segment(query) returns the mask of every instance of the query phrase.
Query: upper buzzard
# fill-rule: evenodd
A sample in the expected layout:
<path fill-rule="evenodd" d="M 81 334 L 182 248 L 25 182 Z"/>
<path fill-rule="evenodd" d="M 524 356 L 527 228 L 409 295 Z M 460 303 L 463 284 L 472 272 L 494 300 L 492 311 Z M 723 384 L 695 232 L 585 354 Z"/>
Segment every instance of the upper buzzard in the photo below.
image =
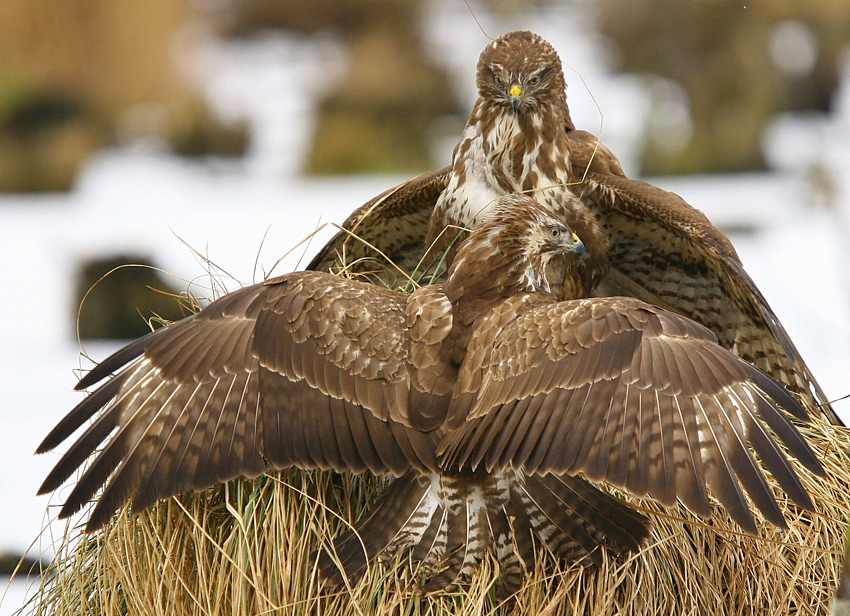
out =
<path fill-rule="evenodd" d="M 567 105 L 562 64 L 554 48 L 540 36 L 524 31 L 507 33 L 487 46 L 479 58 L 476 79 L 479 95 L 454 154 L 451 166 L 391 189 L 355 211 L 343 226 L 352 233 L 341 232 L 315 258 L 309 268 L 327 270 L 342 261 L 353 271 L 375 269 L 376 250 L 408 272 L 421 272 L 424 266 L 453 256 L 452 243 L 458 227 L 467 228 L 501 196 L 518 192 L 531 195 L 574 229 L 589 250 L 581 284 L 584 293 L 599 296 L 630 296 L 686 316 L 709 328 L 718 337 L 720 344 L 779 380 L 812 408 L 818 407 L 835 424 L 842 424 L 777 317 L 744 269 L 730 241 L 700 212 L 675 194 L 626 177 L 616 157 L 594 135 L 575 129 Z M 430 247 L 429 257 L 422 260 L 426 247 Z M 549 275 L 557 276 L 557 263 Z"/>

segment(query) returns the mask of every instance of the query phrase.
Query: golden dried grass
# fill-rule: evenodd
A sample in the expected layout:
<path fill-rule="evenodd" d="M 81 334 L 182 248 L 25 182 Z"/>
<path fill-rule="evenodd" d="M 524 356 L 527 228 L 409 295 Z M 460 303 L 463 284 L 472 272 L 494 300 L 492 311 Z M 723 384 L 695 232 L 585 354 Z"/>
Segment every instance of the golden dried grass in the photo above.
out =
<path fill-rule="evenodd" d="M 165 501 L 135 517 L 126 508 L 108 528 L 86 537 L 79 528 L 67 536 L 38 598 L 26 608 L 34 614 L 147 614 L 194 615 L 321 614 L 327 616 L 375 614 L 459 614 L 479 616 L 496 612 L 515 614 L 660 615 L 679 614 L 827 614 L 841 566 L 846 511 L 850 510 L 850 468 L 846 451 L 850 432 L 815 419 L 802 428 L 828 473 L 825 480 L 800 472 L 818 510 L 813 514 L 796 509 L 777 493 L 791 529 L 783 532 L 761 524 L 759 539 L 743 535 L 724 513 L 718 511 L 706 524 L 682 509 L 665 511 L 652 503 L 631 499 L 640 509 L 650 512 L 656 527 L 641 552 L 617 559 L 606 557 L 600 570 L 559 566 L 544 554 L 512 603 L 500 606 L 496 602 L 497 571 L 494 562 L 486 561 L 471 583 L 451 592 L 422 597 L 407 563 L 377 564 L 356 587 L 339 590 L 325 588 L 317 575 L 316 554 L 360 516 L 373 498 L 382 479 L 293 470 L 268 474 L 254 481 L 238 480 L 200 494 L 191 494 Z"/>

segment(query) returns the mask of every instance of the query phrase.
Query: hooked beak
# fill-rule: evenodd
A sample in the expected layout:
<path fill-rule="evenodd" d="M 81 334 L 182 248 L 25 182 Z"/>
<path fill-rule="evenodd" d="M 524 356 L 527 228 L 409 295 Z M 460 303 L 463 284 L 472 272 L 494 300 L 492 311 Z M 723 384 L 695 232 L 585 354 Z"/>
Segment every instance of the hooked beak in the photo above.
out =
<path fill-rule="evenodd" d="M 518 111 L 520 105 L 524 96 L 524 92 L 520 86 L 516 84 L 511 86 L 509 92 L 510 98 L 510 102 L 514 112 Z"/>
<path fill-rule="evenodd" d="M 586 253 L 586 248 L 582 241 L 578 237 L 574 232 L 572 235 L 571 242 L 565 243 L 565 247 L 570 251 L 578 255 L 582 263 L 585 259 Z"/>

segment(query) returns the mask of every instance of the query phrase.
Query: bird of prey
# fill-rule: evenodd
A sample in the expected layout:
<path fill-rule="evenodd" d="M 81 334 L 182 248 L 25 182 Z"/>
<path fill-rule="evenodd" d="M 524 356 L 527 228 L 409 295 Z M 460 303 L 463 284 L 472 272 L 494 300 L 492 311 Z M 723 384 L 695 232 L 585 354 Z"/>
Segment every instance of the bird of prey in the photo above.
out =
<path fill-rule="evenodd" d="M 834 424 L 843 425 L 775 314 L 743 267 L 733 245 L 706 217 L 675 194 L 626 177 L 615 155 L 593 135 L 574 127 L 567 104 L 562 64 L 553 46 L 534 33 L 523 31 L 504 34 L 485 48 L 478 62 L 476 82 L 479 93 L 449 167 L 415 179 L 377 197 L 354 212 L 343 226 L 348 232 L 340 232 L 314 259 L 309 269 L 330 270 L 343 261 L 352 272 L 375 269 L 375 250 L 409 273 L 420 272 L 450 247 L 458 228 L 467 228 L 501 196 L 518 192 L 531 195 L 574 229 L 589 250 L 582 284 L 586 293 L 598 296 L 630 296 L 689 317 L 714 331 L 721 345 L 776 378 L 812 408 L 819 408 Z M 430 247 L 429 258 L 422 260 L 426 247 Z"/>
<path fill-rule="evenodd" d="M 557 558 L 599 564 L 602 549 L 621 554 L 636 550 L 649 531 L 649 519 L 588 481 L 600 481 L 672 507 L 679 502 L 699 516 L 711 515 L 710 491 L 746 533 L 757 533 L 751 506 L 777 527 L 786 524 L 762 469 L 766 469 L 797 505 L 812 510 L 812 502 L 779 442 L 811 473 L 824 474 L 820 464 L 785 412 L 805 420 L 807 411 L 775 380 L 721 347 L 712 332 L 691 320 L 632 298 L 554 298 L 546 274 L 550 261 L 560 258 L 565 288 L 578 289 L 587 264 L 585 246 L 563 221 L 526 195 L 504 197 L 458 247 L 445 284 L 419 287 L 412 295 L 322 272 L 295 272 L 227 294 L 194 315 L 150 333 L 113 354 L 84 377 L 76 388 L 88 388 L 104 380 L 47 435 L 37 451 L 51 450 L 93 419 L 46 478 L 39 492 L 53 491 L 89 460 L 59 514 L 68 517 L 97 495 L 86 529 L 99 529 L 128 499 L 138 511 L 178 492 L 203 489 L 238 476 L 254 477 L 272 466 L 391 474 L 398 477 L 352 531 L 335 540 L 336 559 L 324 554 L 320 570 L 330 582 L 357 581 L 371 561 L 411 548 L 429 590 L 439 590 L 469 576 L 489 549 L 500 562 L 503 592 L 515 591 L 533 560 L 535 535 Z"/>

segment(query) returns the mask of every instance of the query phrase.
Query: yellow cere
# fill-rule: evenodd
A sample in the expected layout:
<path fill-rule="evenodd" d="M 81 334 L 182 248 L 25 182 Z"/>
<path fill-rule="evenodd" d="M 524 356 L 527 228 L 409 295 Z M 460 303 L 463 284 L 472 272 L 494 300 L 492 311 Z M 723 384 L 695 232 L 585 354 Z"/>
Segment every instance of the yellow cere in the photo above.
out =
<path fill-rule="evenodd" d="M 523 92 L 522 88 L 518 85 L 514 84 L 510 89 L 509 93 L 513 98 L 513 96 L 522 97 L 523 93 Z"/>
<path fill-rule="evenodd" d="M 574 233 L 573 232 L 572 241 L 576 243 L 580 241 L 579 237 Z"/>

